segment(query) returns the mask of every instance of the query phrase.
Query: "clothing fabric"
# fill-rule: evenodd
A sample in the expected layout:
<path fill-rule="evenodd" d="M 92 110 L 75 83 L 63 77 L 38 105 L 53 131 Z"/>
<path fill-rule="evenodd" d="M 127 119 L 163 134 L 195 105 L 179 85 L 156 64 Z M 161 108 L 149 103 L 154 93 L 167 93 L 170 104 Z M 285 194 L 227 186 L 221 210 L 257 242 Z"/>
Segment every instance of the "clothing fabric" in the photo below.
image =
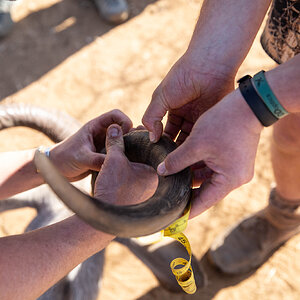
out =
<path fill-rule="evenodd" d="M 271 7 L 265 29 L 261 37 L 261 44 L 268 55 L 279 64 L 285 62 L 299 53 L 300 53 L 300 0 L 274 0 Z"/>

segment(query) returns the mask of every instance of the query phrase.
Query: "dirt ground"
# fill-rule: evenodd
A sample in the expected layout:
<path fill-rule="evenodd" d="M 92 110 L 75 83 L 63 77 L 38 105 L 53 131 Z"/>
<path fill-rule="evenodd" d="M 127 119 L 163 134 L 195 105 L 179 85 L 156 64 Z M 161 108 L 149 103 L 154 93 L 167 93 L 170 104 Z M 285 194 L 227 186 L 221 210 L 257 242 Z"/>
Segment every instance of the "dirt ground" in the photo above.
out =
<path fill-rule="evenodd" d="M 132 14 L 129 21 L 117 27 L 110 26 L 101 21 L 92 3 L 88 0 L 25 0 L 14 8 L 13 16 L 17 23 L 11 35 L 0 41 L 0 98 L 2 103 L 23 102 L 64 110 L 83 123 L 98 115 L 115 108 L 119 108 L 131 117 L 135 125 L 138 125 L 154 90 L 174 62 L 185 51 L 198 15 L 200 4 L 199 0 L 129 0 Z M 103 300 L 198 299 L 207 300 L 240 299 L 244 300 L 269 299 L 276 300 L 300 298 L 300 236 L 294 238 L 283 246 L 257 271 L 247 275 L 230 277 L 218 273 L 208 264 L 204 255 L 214 238 L 227 227 L 244 216 L 259 209 L 265 205 L 270 185 L 273 179 L 269 160 L 268 141 L 271 131 L 267 128 L 262 135 L 257 158 L 255 177 L 250 183 L 233 192 L 219 204 L 197 218 L 190 221 L 186 234 L 190 240 L 193 252 L 204 268 L 207 275 L 207 285 L 193 296 L 170 294 L 160 287 L 151 272 L 125 248 L 114 242 L 107 248 L 103 284 L 98 299 Z M 0 151 L 23 149 L 49 143 L 42 135 L 28 129 L 18 128 L 0 132 Z M 0 236 L 22 232 L 35 213 L 29 209 L 22 209 L 17 211 L 0 214 Z M 274 65 L 261 48 L 257 38 L 251 50 L 240 70 L 238 76 L 248 73 L 252 74 L 261 69 L 271 69 Z"/>

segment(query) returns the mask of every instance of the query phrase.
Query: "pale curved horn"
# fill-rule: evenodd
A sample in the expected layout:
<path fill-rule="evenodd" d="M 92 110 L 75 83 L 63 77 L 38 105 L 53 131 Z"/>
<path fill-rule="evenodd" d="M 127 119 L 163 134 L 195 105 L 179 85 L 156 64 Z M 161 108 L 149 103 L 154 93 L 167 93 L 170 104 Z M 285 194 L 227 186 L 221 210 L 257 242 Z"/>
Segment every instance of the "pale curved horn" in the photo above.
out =
<path fill-rule="evenodd" d="M 80 123 L 76 120 L 67 114 L 57 110 L 39 107 L 34 105 L 22 103 L 14 103 L 12 104 L 0 105 L 0 130 L 13 127 L 19 126 L 23 126 L 35 129 L 43 133 L 48 136 L 51 140 L 57 143 L 65 139 L 69 136 L 76 132 L 80 127 Z"/>
<path fill-rule="evenodd" d="M 191 196 L 191 174 L 189 169 L 185 169 L 179 173 L 165 177 L 159 176 L 159 181 L 157 189 L 154 195 L 149 199 L 139 204 L 126 206 L 116 206 L 90 196 L 84 193 L 73 186 L 62 176 L 46 156 L 37 151 L 34 158 L 35 165 L 40 171 L 45 180 L 61 200 L 82 219 L 95 228 L 104 232 L 123 237 L 135 237 L 152 234 L 165 228 L 178 218 L 183 212 Z M 156 169 L 159 163 L 164 160 L 167 154 L 174 150 L 176 147 L 175 143 L 165 136 L 161 138 L 159 142 L 154 144 L 149 141 L 148 131 L 135 131 L 124 136 L 125 149 L 125 153 L 130 160 L 136 162 L 144 163 L 151 166 Z"/>

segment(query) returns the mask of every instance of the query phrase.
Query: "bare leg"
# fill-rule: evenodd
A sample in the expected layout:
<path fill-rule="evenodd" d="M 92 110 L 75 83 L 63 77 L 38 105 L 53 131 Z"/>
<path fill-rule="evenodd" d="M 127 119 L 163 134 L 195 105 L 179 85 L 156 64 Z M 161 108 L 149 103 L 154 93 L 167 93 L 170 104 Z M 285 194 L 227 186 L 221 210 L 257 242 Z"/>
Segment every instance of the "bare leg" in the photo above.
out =
<path fill-rule="evenodd" d="M 275 176 L 276 188 L 277 193 L 284 198 L 291 201 L 300 199 L 300 114 L 291 114 L 274 125 L 273 136 L 271 144 L 271 157 L 274 175 Z"/>

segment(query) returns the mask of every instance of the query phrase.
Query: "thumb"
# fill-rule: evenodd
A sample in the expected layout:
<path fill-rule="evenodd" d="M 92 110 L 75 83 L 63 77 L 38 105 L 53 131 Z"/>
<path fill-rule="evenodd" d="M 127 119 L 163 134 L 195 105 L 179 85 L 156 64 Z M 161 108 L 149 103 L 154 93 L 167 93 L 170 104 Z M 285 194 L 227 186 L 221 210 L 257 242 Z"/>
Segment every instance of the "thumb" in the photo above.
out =
<path fill-rule="evenodd" d="M 95 171 L 99 171 L 100 170 L 102 165 L 107 158 L 112 156 L 114 152 L 115 154 L 124 153 L 124 147 L 123 134 L 122 130 L 120 126 L 116 124 L 114 124 L 109 126 L 107 130 L 106 141 L 106 151 L 107 155 L 99 153 L 92 152 L 87 155 L 85 163 L 85 166 L 91 170 Z"/>
<path fill-rule="evenodd" d="M 168 109 L 169 108 L 165 105 L 164 104 L 165 100 L 164 102 L 162 95 L 161 88 L 159 85 L 156 90 L 154 92 L 152 96 L 152 99 L 143 117 L 142 121 L 145 126 L 149 131 L 149 137 L 151 142 L 157 142 L 161 136 L 162 135 L 163 127 L 162 120 L 166 113 Z"/>
<path fill-rule="evenodd" d="M 106 150 L 107 156 L 109 156 L 114 152 L 120 152 L 124 153 L 125 148 L 124 145 L 123 134 L 122 130 L 120 126 L 116 124 L 113 124 L 108 127 L 106 137 Z"/>
<path fill-rule="evenodd" d="M 195 148 L 189 140 L 188 138 L 185 142 L 167 156 L 163 162 L 158 165 L 157 170 L 158 174 L 162 176 L 170 175 L 178 172 L 196 163 L 197 162 L 202 160 L 202 158 L 198 156 L 200 155 L 195 154 Z M 198 146 L 197 149 L 197 153 L 199 153 L 198 150 Z"/>
<path fill-rule="evenodd" d="M 194 189 L 193 192 L 192 208 L 191 210 L 190 219 L 197 216 L 218 202 L 223 199 L 235 188 L 226 180 L 224 175 L 215 173 L 212 177 L 204 182 L 198 189 Z"/>

